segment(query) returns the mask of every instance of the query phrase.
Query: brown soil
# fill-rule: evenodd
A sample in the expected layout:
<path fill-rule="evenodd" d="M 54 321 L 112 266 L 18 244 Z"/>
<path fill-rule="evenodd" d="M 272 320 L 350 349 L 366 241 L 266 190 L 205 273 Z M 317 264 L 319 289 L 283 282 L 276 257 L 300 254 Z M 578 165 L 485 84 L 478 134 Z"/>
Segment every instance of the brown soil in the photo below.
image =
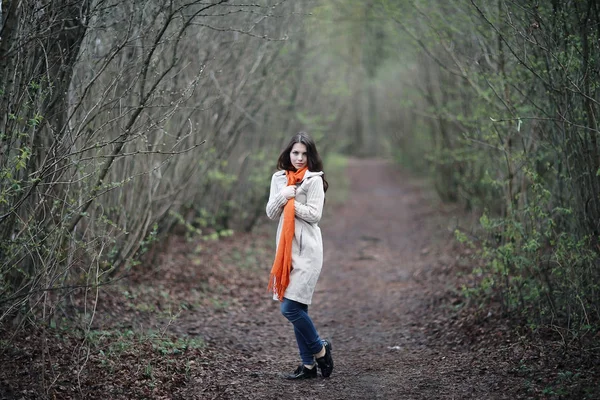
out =
<path fill-rule="evenodd" d="M 93 332 L 146 332 L 152 327 L 158 334 L 128 341 L 126 333 L 119 337 L 121 345 L 132 345 L 117 351 L 104 335 L 94 341 L 71 336 L 57 340 L 56 330 L 39 329 L 17 336 L 0 358 L 0 398 L 80 398 L 129 399 L 136 398 L 219 399 L 437 399 L 594 398 L 594 368 L 579 376 L 575 390 L 564 380 L 561 395 L 551 388 L 559 370 L 551 360 L 539 361 L 541 351 L 511 330 L 493 306 L 482 310 L 466 307 L 456 290 L 460 283 L 456 275 L 468 251 L 457 246 L 448 227 L 449 215 L 421 183 L 402 174 L 388 162 L 373 160 L 353 160 L 349 166 L 350 195 L 343 205 L 328 205 L 321 225 L 325 249 L 324 266 L 310 312 L 321 336 L 332 339 L 335 368 L 331 377 L 291 383 L 281 378 L 281 373 L 292 371 L 300 363 L 291 326 L 279 313 L 278 305 L 264 290 L 274 247 L 274 223 L 251 235 L 238 234 L 214 243 L 184 241 L 183 237 L 174 237 L 156 258 L 158 267 L 136 275 L 121 285 L 103 291 L 92 327 Z M 202 338 L 204 346 L 172 345 L 178 339 Z"/>

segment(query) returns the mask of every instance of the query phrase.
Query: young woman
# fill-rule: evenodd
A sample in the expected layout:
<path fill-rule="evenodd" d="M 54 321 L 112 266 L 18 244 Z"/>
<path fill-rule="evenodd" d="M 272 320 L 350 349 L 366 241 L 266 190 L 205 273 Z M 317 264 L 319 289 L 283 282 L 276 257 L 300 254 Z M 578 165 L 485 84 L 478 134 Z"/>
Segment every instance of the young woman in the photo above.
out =
<path fill-rule="evenodd" d="M 321 340 L 308 313 L 308 309 L 321 270 L 323 258 L 323 249 L 321 233 L 318 223 L 321 217 L 328 184 L 322 171 L 322 162 L 312 138 L 306 132 L 300 132 L 292 137 L 289 143 L 279 156 L 277 165 L 278 171 L 273 174 L 271 181 L 270 194 L 266 209 L 267 216 L 271 219 L 279 219 L 277 234 L 277 250 L 268 285 L 274 294 L 274 298 L 280 300 L 282 314 L 292 323 L 302 363 L 294 372 L 286 375 L 287 379 L 304 379 L 317 377 L 317 365 L 323 377 L 329 377 L 333 369 L 332 349 L 330 340 Z"/>

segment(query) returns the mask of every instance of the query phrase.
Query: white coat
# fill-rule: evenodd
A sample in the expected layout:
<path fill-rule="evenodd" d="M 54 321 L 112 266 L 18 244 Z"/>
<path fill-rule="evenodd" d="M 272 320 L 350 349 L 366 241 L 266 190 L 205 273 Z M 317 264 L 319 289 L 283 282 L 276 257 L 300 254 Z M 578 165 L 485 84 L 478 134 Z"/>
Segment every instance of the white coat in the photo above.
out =
<path fill-rule="evenodd" d="M 297 186 L 295 201 L 295 232 L 292 244 L 292 270 L 290 274 L 290 282 L 283 297 L 305 304 L 310 304 L 323 263 L 323 248 L 321 232 L 318 223 L 321 219 L 325 196 L 323 186 L 322 172 L 316 172 L 306 171 L 304 178 Z M 283 221 L 283 209 L 288 200 L 280 192 L 287 184 L 287 179 L 284 171 L 277 171 L 271 178 L 270 194 L 266 209 L 267 216 L 273 220 L 280 218 L 275 241 L 278 247 Z"/>

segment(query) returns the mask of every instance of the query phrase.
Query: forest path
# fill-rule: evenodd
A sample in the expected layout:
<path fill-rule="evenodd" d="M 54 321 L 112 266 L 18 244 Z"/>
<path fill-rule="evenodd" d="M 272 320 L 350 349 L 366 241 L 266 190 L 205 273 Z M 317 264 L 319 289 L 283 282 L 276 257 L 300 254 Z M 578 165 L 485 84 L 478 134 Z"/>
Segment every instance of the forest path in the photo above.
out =
<path fill-rule="evenodd" d="M 279 373 L 293 370 L 299 363 L 292 327 L 279 313 L 278 304 L 265 298 L 248 300 L 245 308 L 239 312 L 231 312 L 219 322 L 209 326 L 200 322 L 193 329 L 233 353 L 223 359 L 224 364 L 212 365 L 215 381 L 208 387 L 201 381 L 187 393 L 199 398 L 306 399 L 498 399 L 513 397 L 505 390 L 510 384 L 499 367 L 492 373 L 493 355 L 482 354 L 461 343 L 438 343 L 426 334 L 436 316 L 436 308 L 445 306 L 432 304 L 432 293 L 446 290 L 443 282 L 434 276 L 453 260 L 448 254 L 453 237 L 442 224 L 443 219 L 423 188 L 400 172 L 392 163 L 379 160 L 352 160 L 347 169 L 350 185 L 349 197 L 343 205 L 328 208 L 320 225 L 323 233 L 325 253 L 323 270 L 309 311 L 321 336 L 332 340 L 335 368 L 331 377 L 291 383 L 282 379 Z"/>

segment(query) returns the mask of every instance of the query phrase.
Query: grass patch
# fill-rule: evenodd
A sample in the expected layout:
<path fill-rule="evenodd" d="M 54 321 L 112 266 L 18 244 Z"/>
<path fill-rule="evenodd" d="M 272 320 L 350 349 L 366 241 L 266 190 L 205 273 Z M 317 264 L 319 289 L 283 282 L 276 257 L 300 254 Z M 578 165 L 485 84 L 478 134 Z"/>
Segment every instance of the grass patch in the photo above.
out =
<path fill-rule="evenodd" d="M 348 162 L 348 158 L 338 153 L 329 153 L 324 158 L 324 168 L 329 186 L 326 196 L 327 205 L 332 205 L 334 206 L 343 204 L 347 200 L 349 189 L 349 179 L 346 172 Z"/>
<path fill-rule="evenodd" d="M 253 247 L 239 246 L 232 247 L 229 252 L 222 255 L 223 261 L 226 264 L 236 265 L 240 269 L 252 271 L 264 269 L 264 260 L 270 260 L 272 252 L 270 248 L 268 249 L 260 243 L 259 243 Z"/>
<path fill-rule="evenodd" d="M 86 340 L 91 349 L 103 357 L 107 358 L 118 357 L 124 353 L 133 351 L 139 348 L 145 344 L 149 345 L 158 355 L 174 355 L 181 354 L 187 350 L 192 349 L 201 349 L 205 347 L 205 343 L 202 338 L 185 336 L 176 336 L 169 334 L 163 334 L 150 330 L 146 332 L 136 332 L 130 329 L 122 330 L 114 329 L 112 330 L 91 330 L 86 333 Z"/>

